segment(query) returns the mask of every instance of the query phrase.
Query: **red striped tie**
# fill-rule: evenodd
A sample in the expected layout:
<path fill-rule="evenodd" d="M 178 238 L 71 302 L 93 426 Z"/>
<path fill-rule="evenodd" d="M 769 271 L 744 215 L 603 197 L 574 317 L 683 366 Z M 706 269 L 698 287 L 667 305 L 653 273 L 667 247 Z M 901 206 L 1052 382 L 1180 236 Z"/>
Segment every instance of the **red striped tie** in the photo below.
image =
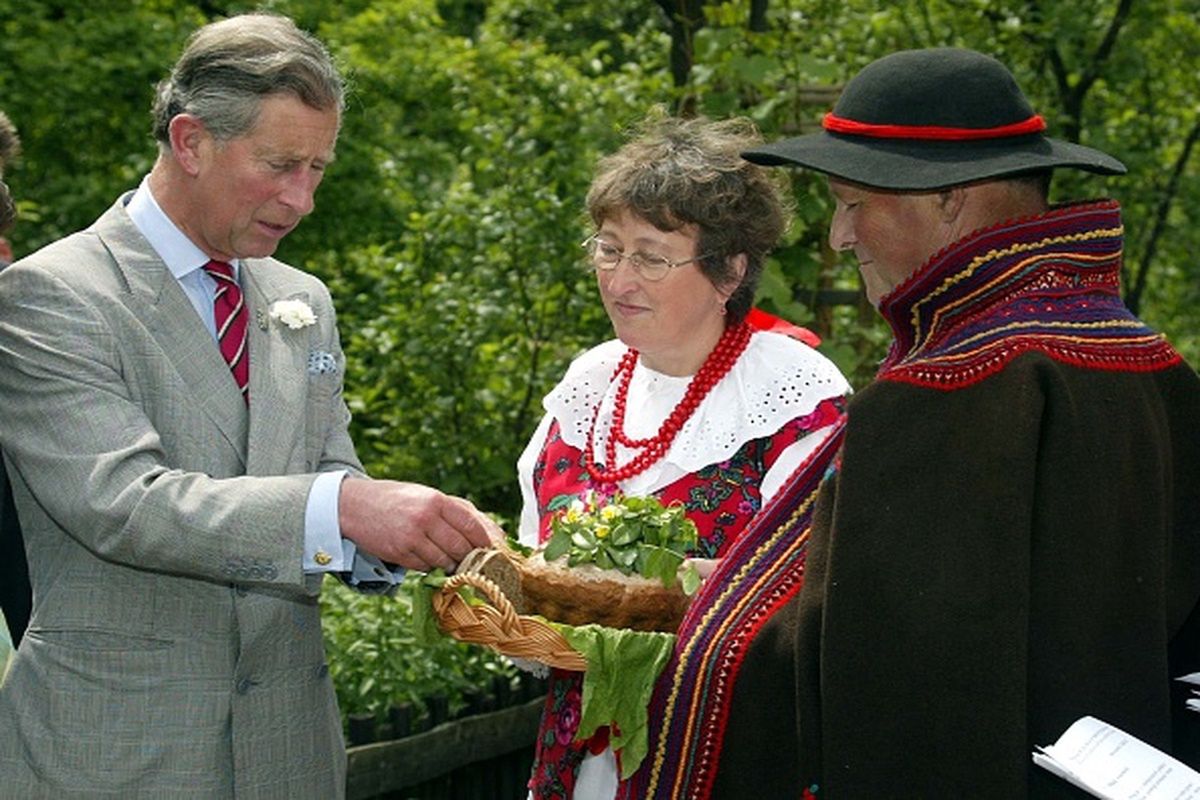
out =
<path fill-rule="evenodd" d="M 231 264 L 214 260 L 204 265 L 204 270 L 216 280 L 217 286 L 214 301 L 214 317 L 220 349 L 247 404 L 249 400 L 248 385 L 249 362 L 247 342 L 248 313 L 245 307 L 240 287 L 233 275 Z"/>

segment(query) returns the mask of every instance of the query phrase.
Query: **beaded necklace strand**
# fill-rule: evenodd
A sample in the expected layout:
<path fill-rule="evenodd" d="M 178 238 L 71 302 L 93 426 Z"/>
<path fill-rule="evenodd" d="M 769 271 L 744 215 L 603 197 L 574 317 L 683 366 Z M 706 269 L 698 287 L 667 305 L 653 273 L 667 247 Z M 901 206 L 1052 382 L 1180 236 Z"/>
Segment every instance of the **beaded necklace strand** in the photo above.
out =
<path fill-rule="evenodd" d="M 752 332 L 751 326 L 743 322 L 726 329 L 718 342 L 689 383 L 683 397 L 664 421 L 654 436 L 637 440 L 626 435 L 624 429 L 629 386 L 639 355 L 637 350 L 629 348 L 623 356 L 610 381 L 618 381 L 611 429 L 605 445 L 605 464 L 612 465 L 610 469 L 601 468 L 594 459 L 594 441 L 600 408 L 598 404 L 591 423 L 584 452 L 584 466 L 594 483 L 615 484 L 641 473 L 665 456 L 677 434 L 702 401 L 730 370 L 747 346 Z M 641 451 L 623 467 L 616 467 L 616 446 L 618 442 L 629 448 Z"/>

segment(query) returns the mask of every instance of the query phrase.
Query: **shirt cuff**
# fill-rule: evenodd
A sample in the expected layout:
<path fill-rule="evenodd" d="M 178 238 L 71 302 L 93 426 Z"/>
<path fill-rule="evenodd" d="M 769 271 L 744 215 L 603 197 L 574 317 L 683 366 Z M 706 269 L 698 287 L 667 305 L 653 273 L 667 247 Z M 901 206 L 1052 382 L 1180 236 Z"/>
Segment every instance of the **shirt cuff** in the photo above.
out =
<path fill-rule="evenodd" d="M 303 571 L 308 574 L 346 571 L 354 556 L 353 544 L 342 539 L 338 522 L 338 502 L 341 483 L 347 474 L 345 470 L 320 473 L 309 489 L 305 515 Z M 351 544 L 348 557 L 344 544 Z"/>
<path fill-rule="evenodd" d="M 341 483 L 348 473 L 344 470 L 320 473 L 310 488 L 305 513 L 305 542 L 303 570 L 306 574 L 337 573 L 349 585 L 365 592 L 385 592 L 403 581 L 405 573 L 404 568 L 388 564 L 370 553 L 358 552 L 355 543 L 340 534 L 338 507 Z"/>
<path fill-rule="evenodd" d="M 343 540 L 343 551 L 348 568 L 341 576 L 346 584 L 366 593 L 385 592 L 403 582 L 406 570 L 402 567 L 386 563 L 372 554 L 365 552 L 357 552 L 355 544 L 348 540 Z"/>

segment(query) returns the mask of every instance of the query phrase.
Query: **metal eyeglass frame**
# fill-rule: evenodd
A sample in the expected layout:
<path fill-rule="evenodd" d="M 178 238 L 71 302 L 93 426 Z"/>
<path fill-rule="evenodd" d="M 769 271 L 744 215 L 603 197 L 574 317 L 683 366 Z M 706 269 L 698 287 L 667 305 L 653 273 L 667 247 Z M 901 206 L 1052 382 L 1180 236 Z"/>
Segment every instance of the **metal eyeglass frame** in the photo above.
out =
<path fill-rule="evenodd" d="M 648 281 L 653 282 L 661 281 L 669 274 L 670 270 L 705 258 L 707 254 L 698 255 L 682 260 L 673 260 L 661 255 L 636 252 L 628 254 L 605 241 L 597 234 L 593 234 L 583 241 L 580 246 L 587 250 L 591 265 L 594 269 L 610 272 L 616 269 L 622 260 L 627 260 L 639 276 Z M 617 257 L 611 263 L 601 262 L 597 255 L 599 245 L 605 245 L 612 248 Z M 647 257 L 662 263 L 653 265 L 647 263 Z"/>

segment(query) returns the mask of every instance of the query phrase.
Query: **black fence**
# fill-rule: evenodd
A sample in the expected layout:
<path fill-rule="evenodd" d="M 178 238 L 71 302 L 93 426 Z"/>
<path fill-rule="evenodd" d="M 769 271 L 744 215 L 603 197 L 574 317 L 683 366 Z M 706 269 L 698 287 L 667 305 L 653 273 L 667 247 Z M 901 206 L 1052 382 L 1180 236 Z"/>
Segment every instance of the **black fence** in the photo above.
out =
<path fill-rule="evenodd" d="M 386 723 L 380 724 L 372 718 L 350 718 L 349 725 L 347 800 L 525 800 L 537 730 L 546 691 L 546 682 L 524 675 L 516 688 L 506 679 L 498 676 L 488 691 L 469 697 L 466 709 L 450 720 L 446 698 L 429 698 L 426 713 L 417 717 L 410 706 L 393 707 Z"/>

